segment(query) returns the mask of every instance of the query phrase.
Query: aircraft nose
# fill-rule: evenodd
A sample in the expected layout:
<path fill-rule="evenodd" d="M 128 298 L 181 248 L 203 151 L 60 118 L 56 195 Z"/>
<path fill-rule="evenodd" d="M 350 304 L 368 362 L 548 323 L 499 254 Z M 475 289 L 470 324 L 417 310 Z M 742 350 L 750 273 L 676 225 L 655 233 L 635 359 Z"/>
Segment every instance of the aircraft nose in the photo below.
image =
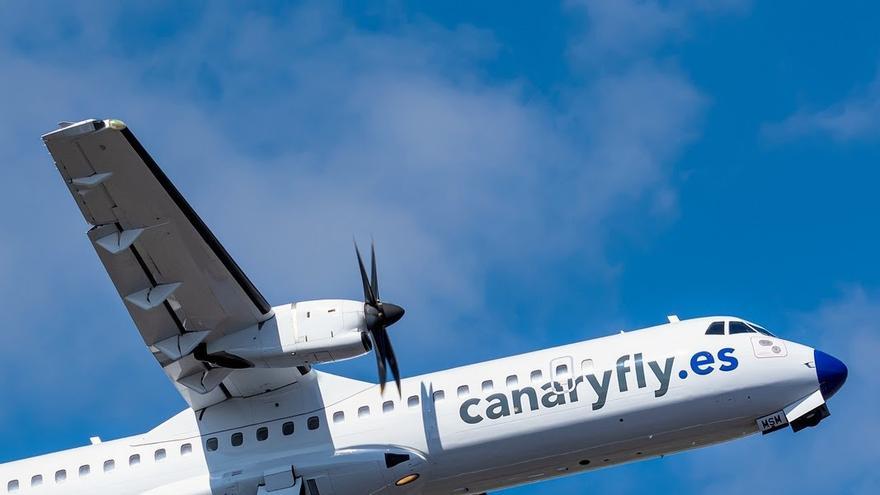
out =
<path fill-rule="evenodd" d="M 842 386 L 846 380 L 848 375 L 848 370 L 845 364 L 837 358 L 818 350 L 814 350 L 814 358 L 816 367 L 816 371 L 822 396 L 827 400 L 837 392 Z"/>

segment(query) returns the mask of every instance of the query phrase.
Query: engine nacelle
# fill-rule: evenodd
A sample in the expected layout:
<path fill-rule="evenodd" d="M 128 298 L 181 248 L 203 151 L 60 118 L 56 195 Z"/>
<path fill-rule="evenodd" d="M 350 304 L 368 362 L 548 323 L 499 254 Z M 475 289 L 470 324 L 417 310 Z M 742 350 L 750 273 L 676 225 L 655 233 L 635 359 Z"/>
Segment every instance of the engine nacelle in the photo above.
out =
<path fill-rule="evenodd" d="M 237 368 L 251 367 L 268 368 L 287 368 L 348 359 L 366 354 L 373 348 L 367 332 L 363 302 L 350 300 L 318 300 L 290 304 L 273 308 L 275 316 L 263 323 L 231 334 L 209 343 L 198 358 L 219 366 Z"/>

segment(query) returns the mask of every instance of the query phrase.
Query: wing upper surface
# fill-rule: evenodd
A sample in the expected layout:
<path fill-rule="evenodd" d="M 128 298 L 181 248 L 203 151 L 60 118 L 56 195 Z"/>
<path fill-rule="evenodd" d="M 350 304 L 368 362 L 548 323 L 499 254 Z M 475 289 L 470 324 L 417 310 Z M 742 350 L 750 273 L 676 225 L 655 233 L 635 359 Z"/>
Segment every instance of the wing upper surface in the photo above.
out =
<path fill-rule="evenodd" d="M 247 395 L 289 383 L 297 372 L 289 370 L 240 370 L 213 369 L 189 355 L 175 356 L 168 349 L 168 341 L 182 347 L 187 338 L 192 342 L 211 341 L 234 331 L 265 322 L 273 317 L 273 309 L 127 127 L 120 121 L 86 120 L 44 135 L 43 139 L 83 216 L 92 227 L 88 235 L 146 344 L 189 403 L 196 409 L 235 395 Z"/>

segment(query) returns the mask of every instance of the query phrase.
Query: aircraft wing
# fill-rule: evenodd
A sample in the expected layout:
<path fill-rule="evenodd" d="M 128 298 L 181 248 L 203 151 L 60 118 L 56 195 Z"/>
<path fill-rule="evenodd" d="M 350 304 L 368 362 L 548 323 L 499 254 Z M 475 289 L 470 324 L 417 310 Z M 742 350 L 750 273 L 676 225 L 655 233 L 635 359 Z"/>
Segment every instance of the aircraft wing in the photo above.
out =
<path fill-rule="evenodd" d="M 215 368 L 194 358 L 199 346 L 232 332 L 263 323 L 273 317 L 274 310 L 146 151 L 125 124 L 117 120 L 88 120 L 73 124 L 62 124 L 61 128 L 42 137 L 83 216 L 91 226 L 88 236 L 124 302 L 144 341 L 183 396 L 194 409 L 200 409 L 232 397 L 253 395 L 290 384 L 301 376 L 297 370 L 268 370 Z"/>

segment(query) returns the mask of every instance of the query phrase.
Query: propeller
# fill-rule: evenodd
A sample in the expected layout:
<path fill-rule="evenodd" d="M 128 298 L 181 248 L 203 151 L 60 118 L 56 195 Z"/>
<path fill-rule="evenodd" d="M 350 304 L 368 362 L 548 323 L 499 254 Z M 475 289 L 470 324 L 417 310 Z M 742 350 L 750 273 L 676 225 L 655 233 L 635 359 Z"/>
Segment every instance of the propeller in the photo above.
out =
<path fill-rule="evenodd" d="M 364 307 L 367 328 L 374 345 L 380 383 L 380 389 L 383 394 L 387 379 L 388 367 L 400 393 L 401 389 L 399 367 L 387 331 L 387 327 L 391 326 L 402 318 L 405 312 L 403 308 L 394 304 L 381 302 L 379 294 L 375 246 L 371 244 L 371 276 L 368 277 L 364 263 L 356 242 L 355 246 L 362 282 L 365 302 Z"/>

